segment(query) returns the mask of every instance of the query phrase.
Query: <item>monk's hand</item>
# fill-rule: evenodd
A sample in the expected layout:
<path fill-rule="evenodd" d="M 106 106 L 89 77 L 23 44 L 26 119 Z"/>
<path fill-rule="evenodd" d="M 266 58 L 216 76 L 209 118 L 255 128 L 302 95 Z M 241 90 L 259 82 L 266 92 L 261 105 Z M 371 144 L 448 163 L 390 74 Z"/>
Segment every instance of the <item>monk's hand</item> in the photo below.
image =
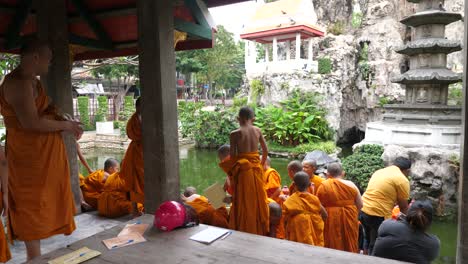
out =
<path fill-rule="evenodd" d="M 65 127 L 65 131 L 72 133 L 75 137 L 76 140 L 79 140 L 81 137 L 83 133 L 83 125 L 81 122 L 73 120 L 69 120 L 71 121 L 65 121 L 66 123 Z"/>
<path fill-rule="evenodd" d="M 4 193 L 2 197 L 3 201 L 3 211 L 2 216 L 6 217 L 8 213 L 9 205 L 8 199 L 8 195 Z"/>

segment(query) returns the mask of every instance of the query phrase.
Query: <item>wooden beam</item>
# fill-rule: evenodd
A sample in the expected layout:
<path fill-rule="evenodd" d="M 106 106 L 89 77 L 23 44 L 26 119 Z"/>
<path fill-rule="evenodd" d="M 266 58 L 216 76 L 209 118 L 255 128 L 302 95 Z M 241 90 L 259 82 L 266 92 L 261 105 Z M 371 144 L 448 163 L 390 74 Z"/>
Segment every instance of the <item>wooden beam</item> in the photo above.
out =
<path fill-rule="evenodd" d="M 75 34 L 70 33 L 69 36 L 69 42 L 72 44 L 80 45 L 83 46 L 98 49 L 104 49 L 104 50 L 108 49 L 107 45 L 103 44 L 103 42 L 99 40 L 82 37 Z"/>
<path fill-rule="evenodd" d="M 66 2 L 62 0 L 36 0 L 37 8 L 37 16 L 38 34 L 39 38 L 48 42 L 50 49 L 54 52 L 47 76 L 41 76 L 41 80 L 45 85 L 48 94 L 54 103 L 64 112 L 73 116 L 73 103 L 71 79 L 71 65 L 69 51 L 68 32 Z M 72 134 L 66 133 L 63 137 L 67 153 L 70 172 L 71 187 L 74 195 L 75 206 L 80 212 L 80 189 L 79 185 L 76 141 Z"/>
<path fill-rule="evenodd" d="M 13 17 L 6 33 L 6 40 L 5 47 L 7 50 L 15 47 L 18 43 L 20 39 L 20 33 L 23 26 L 27 18 L 31 8 L 33 0 L 22 0 L 18 2 L 18 7 L 16 8 L 16 12 Z"/>
<path fill-rule="evenodd" d="M 190 10 L 192 15 L 193 15 L 198 24 L 204 27 L 209 28 L 211 27 L 208 22 L 205 16 L 207 14 L 203 13 L 209 10 L 205 7 L 206 10 L 202 10 L 201 4 L 196 0 L 185 0 L 184 2 L 186 7 Z"/>
<path fill-rule="evenodd" d="M 17 10 L 17 8 L 13 7 L 8 5 L 0 4 L 0 13 L 7 14 L 15 14 Z"/>
<path fill-rule="evenodd" d="M 205 39 L 212 39 L 212 29 L 210 28 L 204 27 L 194 23 L 186 21 L 181 19 L 176 18 L 174 19 L 174 23 L 175 29 L 176 29 L 180 31 L 185 32 L 190 35 Z"/>
<path fill-rule="evenodd" d="M 177 109 L 175 73 L 174 28 L 173 6 L 172 1 L 159 1 L 137 0 L 138 18 L 139 70 L 142 95 L 142 119 L 145 179 L 145 211 L 152 214 L 163 201 L 172 200 L 178 200 L 180 196 L 178 132 L 177 123 Z"/>
<path fill-rule="evenodd" d="M 458 212 L 457 256 L 457 263 L 464 263 L 468 262 L 468 153 L 465 152 L 468 148 L 468 92 L 468 77 L 467 79 L 468 61 L 468 30 L 464 30 L 464 48 L 462 51 L 464 60 L 463 75 L 463 87 L 464 85 L 463 94 L 462 123 L 461 131 L 462 129 L 462 137 L 460 157 L 461 166 L 460 170 L 458 191 L 459 189 L 458 202 L 459 209 Z M 465 14 L 468 14 L 468 1 L 465 0 Z M 464 23 L 465 29 L 468 29 L 468 19 L 464 19 Z"/>
<path fill-rule="evenodd" d="M 108 10 L 100 11 L 92 13 L 92 16 L 96 18 L 97 19 L 105 19 L 110 17 L 121 16 L 136 15 L 137 10 L 136 7 L 129 7 L 125 8 L 120 8 Z M 82 17 L 79 15 L 74 15 L 70 17 L 69 18 L 69 22 L 73 23 L 80 22 L 82 21 Z"/>
<path fill-rule="evenodd" d="M 111 37 L 108 34 L 103 28 L 99 21 L 95 19 L 91 12 L 90 12 L 86 6 L 84 1 L 82 0 L 71 0 L 75 6 L 78 10 L 80 14 L 87 22 L 98 38 L 102 41 L 103 45 L 107 47 L 107 49 L 114 49 L 114 45 L 113 45 Z"/>

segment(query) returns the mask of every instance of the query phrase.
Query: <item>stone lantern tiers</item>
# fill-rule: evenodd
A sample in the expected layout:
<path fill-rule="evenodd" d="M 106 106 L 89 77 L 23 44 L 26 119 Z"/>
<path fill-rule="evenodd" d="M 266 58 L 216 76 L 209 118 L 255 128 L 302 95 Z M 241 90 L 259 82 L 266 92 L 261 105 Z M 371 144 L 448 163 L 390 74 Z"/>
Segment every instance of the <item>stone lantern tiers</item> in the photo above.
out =
<path fill-rule="evenodd" d="M 448 85 L 462 81 L 462 76 L 447 68 L 447 54 L 462 50 L 461 43 L 444 38 L 446 25 L 462 19 L 460 14 L 445 11 L 443 6 L 444 2 L 439 0 L 408 0 L 417 4 L 416 13 L 401 20 L 402 23 L 413 28 L 411 40 L 402 47 L 396 49 L 397 53 L 409 56 L 409 70 L 393 78 L 392 82 L 404 85 L 406 93 L 405 99 L 403 104 L 384 105 L 383 121 L 368 123 L 366 131 L 366 142 L 374 142 L 386 144 L 413 145 L 436 145 L 457 146 L 460 141 L 461 107 L 447 105 L 448 93 Z"/>

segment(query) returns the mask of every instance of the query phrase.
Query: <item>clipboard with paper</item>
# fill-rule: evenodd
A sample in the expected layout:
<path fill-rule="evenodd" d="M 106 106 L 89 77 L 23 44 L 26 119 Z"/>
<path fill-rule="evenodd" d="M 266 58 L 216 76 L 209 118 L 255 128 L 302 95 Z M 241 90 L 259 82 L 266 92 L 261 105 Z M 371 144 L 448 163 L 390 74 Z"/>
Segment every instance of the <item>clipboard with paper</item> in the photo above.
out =
<path fill-rule="evenodd" d="M 226 197 L 226 194 L 223 187 L 224 186 L 217 182 L 212 185 L 206 188 L 203 195 L 208 198 L 208 199 L 214 208 L 216 209 L 224 205 L 223 199 Z"/>

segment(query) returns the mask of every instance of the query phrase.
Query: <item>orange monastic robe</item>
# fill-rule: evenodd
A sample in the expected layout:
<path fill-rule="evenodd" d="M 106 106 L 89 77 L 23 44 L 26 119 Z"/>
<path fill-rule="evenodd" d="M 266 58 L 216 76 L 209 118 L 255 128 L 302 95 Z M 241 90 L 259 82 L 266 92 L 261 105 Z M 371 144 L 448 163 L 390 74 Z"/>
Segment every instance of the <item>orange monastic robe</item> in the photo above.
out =
<path fill-rule="evenodd" d="M 279 174 L 275 169 L 271 168 L 270 168 L 265 171 L 264 175 L 265 183 L 265 189 L 267 193 L 268 198 L 272 198 L 270 197 L 275 193 L 279 187 L 280 190 L 282 186 L 281 183 L 281 178 Z M 283 239 L 285 238 L 284 221 L 284 217 L 281 217 L 280 223 L 279 224 L 276 229 L 276 238 Z M 273 200 L 281 206 L 283 202 L 283 200 L 279 197 Z"/>
<path fill-rule="evenodd" d="M 313 183 L 313 185 L 309 186 L 308 191 L 310 193 L 315 195 L 322 182 L 325 180 L 319 176 L 315 175 L 313 176 L 315 177 L 311 178 L 311 183 Z M 296 187 L 294 181 L 289 187 L 290 195 L 292 195 L 295 191 L 296 193 Z"/>
<path fill-rule="evenodd" d="M 0 100 L 1 110 L 7 130 L 6 155 L 8 163 L 9 183 L 9 225 L 12 238 L 16 238 L 24 241 L 45 239 L 57 234 L 71 234 L 75 229 L 74 215 L 75 209 L 71 188 L 69 167 L 65 145 L 60 132 L 38 132 L 27 130 L 21 127 L 14 110 L 6 101 L 1 93 Z M 37 80 L 38 97 L 34 100 L 39 117 L 45 117 L 56 120 L 57 116 L 53 113 L 47 113 L 49 102 L 45 91 Z"/>
<path fill-rule="evenodd" d="M 0 262 L 4 263 L 11 259 L 11 255 L 7 241 L 2 221 L 0 221 Z M 0 192 L 0 212 L 4 211 L 3 210 L 3 200 L 1 199 L 2 195 L 2 192 Z"/>
<path fill-rule="evenodd" d="M 229 175 L 231 169 L 233 165 L 232 161 L 230 160 L 230 156 L 219 163 L 219 167 L 227 174 L 229 178 L 225 180 L 224 188 L 228 194 L 232 196 L 233 194 L 233 190 L 231 182 L 231 178 Z M 228 181 L 229 179 L 229 183 L 228 185 Z"/>
<path fill-rule="evenodd" d="M 233 165 L 229 173 L 233 190 L 232 203 L 229 220 L 229 228 L 236 230 L 259 235 L 267 235 L 269 228 L 269 209 L 267 201 L 267 196 L 264 188 L 263 169 L 257 152 L 252 152 L 248 153 L 242 153 L 235 157 L 231 157 Z"/>
<path fill-rule="evenodd" d="M 308 193 L 296 192 L 288 198 L 283 204 L 283 214 L 285 221 L 286 239 L 289 240 L 303 243 L 318 246 L 324 246 L 324 238 L 323 233 L 324 227 L 324 223 L 321 217 L 321 205 L 319 200 L 315 195 Z"/>
<path fill-rule="evenodd" d="M 84 200 L 90 205 L 94 208 L 97 208 L 98 199 L 103 191 L 105 180 L 105 170 L 98 170 L 88 175 L 89 176 L 85 178 L 80 175 L 80 187 L 82 191 Z"/>
<path fill-rule="evenodd" d="M 323 206 L 327 209 L 328 217 L 325 223 L 324 235 L 325 241 L 325 247 L 356 253 L 359 252 L 358 245 L 359 228 L 358 219 L 358 210 L 355 204 L 355 200 L 357 193 L 356 189 L 345 184 L 338 179 L 328 179 L 322 183 L 320 188 L 318 190 L 317 195 Z"/>
<path fill-rule="evenodd" d="M 199 218 L 200 222 L 204 224 L 216 226 L 224 228 L 228 228 L 228 213 L 225 207 L 223 206 L 217 209 L 216 209 L 211 205 L 206 197 L 198 195 L 198 197 L 194 199 L 189 199 L 186 203 L 195 209 Z"/>
<path fill-rule="evenodd" d="M 137 202 L 139 210 L 142 210 L 142 205 L 144 201 L 144 178 L 143 155 L 143 150 L 141 130 L 141 123 L 137 114 L 134 114 L 127 123 L 127 135 L 132 140 L 126 152 L 121 164 L 121 168 L 120 172 L 115 173 L 108 178 L 104 186 L 103 191 L 98 201 L 98 211 L 100 215 L 108 217 L 116 217 L 131 213 L 132 211 L 132 202 Z"/>

